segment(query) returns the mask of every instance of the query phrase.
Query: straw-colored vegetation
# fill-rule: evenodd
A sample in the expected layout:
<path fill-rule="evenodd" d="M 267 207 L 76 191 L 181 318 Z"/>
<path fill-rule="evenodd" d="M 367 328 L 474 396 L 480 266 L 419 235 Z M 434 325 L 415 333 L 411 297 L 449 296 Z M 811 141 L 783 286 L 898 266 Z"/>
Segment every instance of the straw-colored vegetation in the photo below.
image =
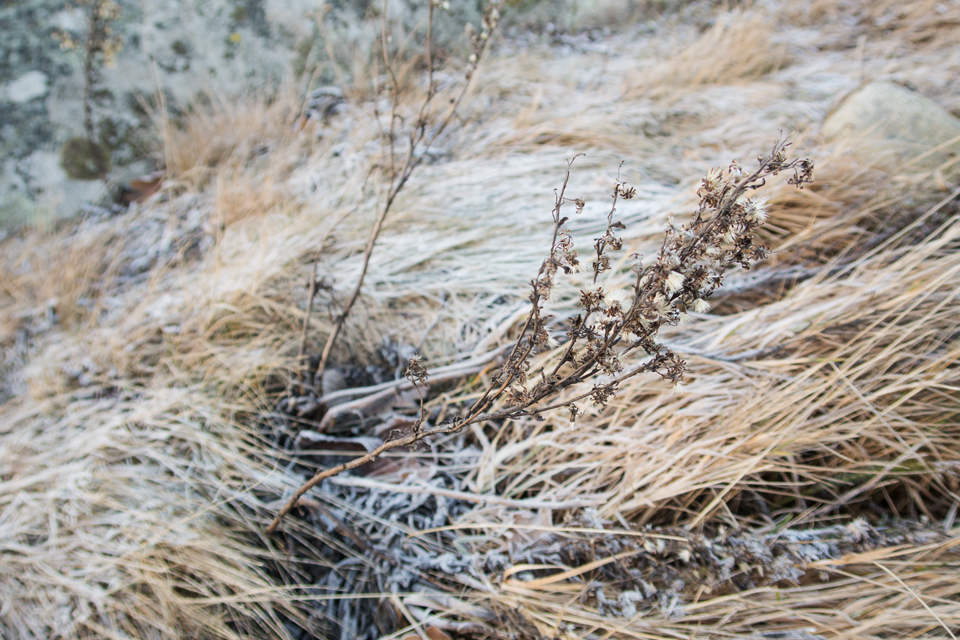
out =
<path fill-rule="evenodd" d="M 381 139 L 372 89 L 346 87 L 336 113 L 314 118 L 295 91 L 241 101 L 210 99 L 177 118 L 157 117 L 168 177 L 159 193 L 119 217 L 86 219 L 54 230 L 27 230 L 0 245 L 0 633 L 10 638 L 430 637 L 565 638 L 955 638 L 960 625 L 960 447 L 960 238 L 956 181 L 915 165 L 874 167 L 855 141 L 822 140 L 819 126 L 839 95 L 868 79 L 898 75 L 948 107 L 956 103 L 957 85 L 928 83 L 919 74 L 960 77 L 955 54 L 958 4 L 821 2 L 798 7 L 688 8 L 616 30 L 531 39 L 505 31 L 479 70 L 461 113 L 399 194 L 380 235 L 357 303 L 332 354 L 339 375 L 396 375 L 415 350 L 433 374 L 423 413 L 432 425 L 468 408 L 487 388 L 529 313 L 530 282 L 549 252 L 554 199 L 568 159 L 579 152 L 566 192 L 587 202 L 568 224 L 588 268 L 593 239 L 604 234 L 616 172 L 638 192 L 618 207 L 624 249 L 611 253 L 610 287 L 631 285 L 630 253 L 656 254 L 669 216 L 689 221 L 704 173 L 736 159 L 749 171 L 782 130 L 795 132 L 791 152 L 817 161 L 816 183 L 798 192 L 776 176 L 755 194 L 771 198 L 761 237 L 776 253 L 747 272 L 732 273 L 691 323 L 661 329 L 658 339 L 687 363 L 682 395 L 655 375 L 631 377 L 608 403 L 571 420 L 567 411 L 470 426 L 325 481 L 304 495 L 274 537 L 263 530 L 313 469 L 343 463 L 413 426 L 419 414 L 417 391 L 401 384 L 378 404 L 328 389 L 326 418 L 297 361 L 302 325 L 309 314 L 306 350 L 316 360 L 363 267 L 363 247 L 382 204 Z M 548 307 L 550 332 L 561 340 L 593 275 L 589 270 L 559 277 Z M 405 90 L 414 106 L 426 85 L 411 63 Z M 456 58 L 450 57 L 441 81 L 458 82 Z M 315 261 L 318 285 L 310 314 L 306 303 Z"/>
<path fill-rule="evenodd" d="M 758 79 L 783 66 L 786 58 L 786 46 L 773 43 L 774 26 L 770 18 L 761 14 L 733 11 L 718 17 L 710 27 L 692 43 L 664 60 L 658 60 L 649 68 L 633 73 L 628 95 L 635 97 L 650 95 L 666 96 L 680 88 L 694 89 L 698 86 Z"/>

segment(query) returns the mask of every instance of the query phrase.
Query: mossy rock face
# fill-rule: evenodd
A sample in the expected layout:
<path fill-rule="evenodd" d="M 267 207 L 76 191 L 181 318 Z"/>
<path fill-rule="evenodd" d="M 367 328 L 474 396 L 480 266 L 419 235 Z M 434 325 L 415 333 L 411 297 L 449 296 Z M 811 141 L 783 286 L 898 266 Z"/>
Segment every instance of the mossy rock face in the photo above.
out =
<path fill-rule="evenodd" d="M 96 180 L 109 171 L 110 165 L 110 154 L 106 149 L 84 137 L 75 137 L 68 140 L 61 149 L 61 165 L 70 178 L 78 180 Z"/>

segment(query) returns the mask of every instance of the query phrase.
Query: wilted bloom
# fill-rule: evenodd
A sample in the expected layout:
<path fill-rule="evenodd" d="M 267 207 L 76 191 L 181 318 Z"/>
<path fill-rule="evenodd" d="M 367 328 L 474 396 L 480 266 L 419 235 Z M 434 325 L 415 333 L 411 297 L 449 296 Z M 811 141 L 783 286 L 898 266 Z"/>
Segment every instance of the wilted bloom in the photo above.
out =
<path fill-rule="evenodd" d="M 653 301 L 659 316 L 664 317 L 668 316 L 673 310 L 672 304 L 661 294 L 657 294 Z"/>
<path fill-rule="evenodd" d="M 758 197 L 748 199 L 744 204 L 744 214 L 746 219 L 751 222 L 756 222 L 760 224 L 764 223 L 767 218 L 768 203 L 766 198 Z"/>
<path fill-rule="evenodd" d="M 682 287 L 685 279 L 682 273 L 671 271 L 667 277 L 666 282 L 666 286 L 669 293 L 674 293 Z"/>
<path fill-rule="evenodd" d="M 590 309 L 598 307 L 605 300 L 605 294 L 601 286 L 595 286 L 586 290 L 581 290 L 580 293 L 579 306 Z"/>
<path fill-rule="evenodd" d="M 405 377 L 417 387 L 423 386 L 427 383 L 429 375 L 428 371 L 422 366 L 422 355 L 416 354 L 409 359 L 407 368 L 404 373 Z"/>
<path fill-rule="evenodd" d="M 695 312 L 700 313 L 706 313 L 711 307 L 710 303 L 705 300 L 701 298 L 697 298 L 693 303 L 692 307 Z"/>
<path fill-rule="evenodd" d="M 743 172 L 741 167 L 737 161 L 733 160 L 729 168 L 730 175 L 735 179 L 738 180 L 743 177 Z"/>
<path fill-rule="evenodd" d="M 722 178 L 722 170 L 719 168 L 711 168 L 707 174 L 702 180 L 702 184 L 705 191 L 715 191 L 720 185 Z"/>
<path fill-rule="evenodd" d="M 619 288 L 611 291 L 605 295 L 605 300 L 610 308 L 616 304 L 622 309 L 626 309 L 630 306 L 628 302 L 630 299 L 631 295 L 627 289 Z"/>
<path fill-rule="evenodd" d="M 734 227 L 730 226 L 724 231 L 723 238 L 723 242 L 727 244 L 733 244 L 736 239 L 736 233 Z"/>
<path fill-rule="evenodd" d="M 617 186 L 617 192 L 621 198 L 626 199 L 630 199 L 634 197 L 636 193 L 636 188 L 630 187 L 623 183 L 619 183 Z"/>
<path fill-rule="evenodd" d="M 658 260 L 661 265 L 667 268 L 672 268 L 679 265 L 681 261 L 675 250 L 671 249 L 667 249 L 660 254 Z"/>

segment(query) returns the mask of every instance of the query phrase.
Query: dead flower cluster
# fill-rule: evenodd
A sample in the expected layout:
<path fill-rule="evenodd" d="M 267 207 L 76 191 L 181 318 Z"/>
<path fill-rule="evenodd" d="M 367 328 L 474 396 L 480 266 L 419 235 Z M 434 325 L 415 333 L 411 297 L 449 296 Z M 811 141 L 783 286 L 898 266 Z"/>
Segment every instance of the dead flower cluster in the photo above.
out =
<path fill-rule="evenodd" d="M 375 460 L 389 449 L 410 446 L 431 435 L 455 433 L 472 424 L 529 417 L 542 421 L 544 412 L 567 408 L 573 421 L 581 411 L 580 402 L 604 408 L 623 381 L 648 372 L 679 386 L 687 364 L 655 338 L 661 327 L 688 322 L 691 313 L 704 313 L 709 307 L 709 298 L 722 284 L 726 271 L 737 266 L 748 269 L 768 251 L 756 242 L 755 233 L 766 220 L 766 203 L 751 194 L 781 172 L 792 173 L 787 182 L 800 188 L 813 181 L 813 163 L 806 159 L 788 160 L 789 143 L 780 138 L 767 155 L 758 156 L 758 169 L 747 175 L 735 160 L 726 170 L 713 169 L 701 180 L 699 207 L 690 221 L 682 225 L 671 219 L 659 251 L 648 259 L 633 255 L 634 285 L 628 289 L 604 289 L 600 275 L 611 270 L 610 252 L 622 250 L 622 240 L 617 234 L 626 227 L 616 217 L 618 200 L 634 198 L 636 191 L 617 178 L 613 187 L 605 234 L 594 241 L 593 286 L 579 292 L 580 313 L 570 322 L 559 355 L 533 370 L 533 357 L 560 346 L 549 333 L 551 316 L 543 310 L 561 276 L 584 270 L 562 208 L 571 202 L 581 212 L 584 200 L 565 196 L 571 167 L 577 156 L 570 160 L 553 209 L 553 235 L 549 253 L 530 285 L 530 312 L 503 366 L 496 370 L 486 391 L 468 408 L 444 423 L 429 427 L 423 412 L 409 435 L 388 440 L 368 454 L 317 473 L 292 495 L 266 531 L 271 534 L 304 494 L 325 479 Z M 408 378 L 419 390 L 427 377 L 417 356 L 410 363 Z M 640 362 L 627 367 L 627 356 L 642 351 Z M 573 389 L 573 397 L 559 397 L 566 389 Z"/>

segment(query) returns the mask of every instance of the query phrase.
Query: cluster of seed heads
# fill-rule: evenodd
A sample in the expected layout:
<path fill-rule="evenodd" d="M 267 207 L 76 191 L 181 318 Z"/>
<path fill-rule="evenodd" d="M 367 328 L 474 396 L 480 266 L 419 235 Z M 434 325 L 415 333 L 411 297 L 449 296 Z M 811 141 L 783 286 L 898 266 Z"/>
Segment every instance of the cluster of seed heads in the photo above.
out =
<path fill-rule="evenodd" d="M 481 30 L 477 32 L 469 26 L 471 46 L 473 51 L 468 60 L 471 66 L 467 71 L 467 77 L 469 78 L 475 70 L 476 65 L 483 52 L 492 33 L 496 31 L 501 17 L 500 10 L 500 2 L 491 2 L 485 9 L 481 18 Z"/>
<path fill-rule="evenodd" d="M 754 234 L 766 219 L 766 202 L 748 194 L 765 184 L 766 178 L 782 171 L 794 171 L 788 182 L 800 188 L 813 180 L 813 164 L 808 160 L 788 161 L 786 154 L 788 144 L 779 139 L 769 155 L 758 157 L 759 168 L 748 176 L 735 161 L 727 170 L 711 170 L 699 188 L 700 205 L 690 222 L 680 225 L 671 219 L 660 250 L 648 261 L 637 255 L 633 256 L 634 285 L 628 288 L 605 289 L 598 282 L 602 274 L 613 270 L 609 252 L 621 251 L 623 223 L 615 219 L 618 200 L 636 197 L 636 189 L 616 180 L 605 233 L 594 241 L 593 285 L 579 292 L 579 313 L 568 325 L 563 346 L 550 335 L 544 304 L 550 300 L 559 277 L 584 270 L 561 210 L 572 201 L 578 214 L 586 207 L 582 198 L 567 199 L 565 193 L 575 155 L 569 164 L 552 213 L 554 225 L 550 251 L 531 283 L 530 312 L 504 365 L 494 373 L 482 396 L 450 420 L 436 425 L 426 424 L 422 390 L 428 378 L 419 356 L 412 358 L 406 375 L 420 395 L 420 416 L 408 434 L 398 433 L 366 455 L 318 472 L 293 494 L 265 531 L 273 533 L 304 493 L 326 479 L 372 461 L 395 447 L 415 447 L 428 436 L 454 433 L 471 424 L 524 417 L 543 421 L 543 412 L 566 407 L 573 421 L 582 411 L 578 403 L 587 401 L 603 409 L 624 380 L 643 373 L 652 373 L 678 386 L 686 369 L 685 361 L 655 340 L 660 327 L 689 321 L 690 312 L 703 313 L 709 309 L 708 298 L 721 286 L 725 272 L 734 265 L 746 268 L 766 255 L 766 249 L 755 243 Z M 555 350 L 558 355 L 531 372 L 534 355 Z M 646 355 L 629 367 L 627 356 L 639 349 Z M 577 388 L 572 397 L 557 398 L 570 387 Z"/>
<path fill-rule="evenodd" d="M 637 190 L 618 179 L 615 183 L 605 233 L 594 241 L 592 265 L 584 267 L 561 212 L 564 205 L 572 202 L 578 215 L 586 205 L 582 198 L 569 199 L 564 195 L 575 155 L 568 165 L 564 184 L 557 194 L 553 211 L 554 231 L 550 252 L 530 285 L 531 312 L 504 366 L 496 371 L 484 396 L 456 421 L 459 426 L 485 420 L 529 416 L 540 420 L 544 411 L 566 407 L 572 420 L 583 411 L 577 403 L 586 401 L 603 409 L 623 381 L 641 373 L 653 373 L 678 387 L 687 368 L 684 360 L 655 340 L 661 326 L 683 324 L 710 309 L 709 297 L 721 286 L 726 272 L 735 265 L 747 269 L 768 253 L 756 240 L 755 233 L 767 218 L 767 200 L 750 195 L 769 178 L 786 170 L 793 173 L 787 182 L 800 188 L 813 180 L 813 163 L 807 159 L 789 161 L 786 154 L 789 143 L 779 140 L 768 155 L 758 156 L 758 169 L 747 175 L 735 160 L 727 169 L 713 169 L 704 177 L 698 192 L 701 204 L 688 223 L 678 224 L 671 216 L 660 251 L 648 258 L 632 254 L 634 281 L 632 287 L 608 289 L 597 283 L 605 272 L 611 271 L 611 253 L 622 250 L 623 242 L 618 233 L 626 228 L 616 217 L 618 200 L 634 198 Z M 547 330 L 551 317 L 544 312 L 544 304 L 550 300 L 560 276 L 591 269 L 594 285 L 579 292 L 580 313 L 569 322 L 562 346 Z M 592 387 L 558 403 L 549 404 L 562 390 L 590 382 Z M 556 349 L 559 356 L 531 372 L 533 355 Z M 639 364 L 625 365 L 629 353 L 643 351 Z M 502 399 L 504 408 L 492 413 L 484 413 L 497 399 Z"/>

